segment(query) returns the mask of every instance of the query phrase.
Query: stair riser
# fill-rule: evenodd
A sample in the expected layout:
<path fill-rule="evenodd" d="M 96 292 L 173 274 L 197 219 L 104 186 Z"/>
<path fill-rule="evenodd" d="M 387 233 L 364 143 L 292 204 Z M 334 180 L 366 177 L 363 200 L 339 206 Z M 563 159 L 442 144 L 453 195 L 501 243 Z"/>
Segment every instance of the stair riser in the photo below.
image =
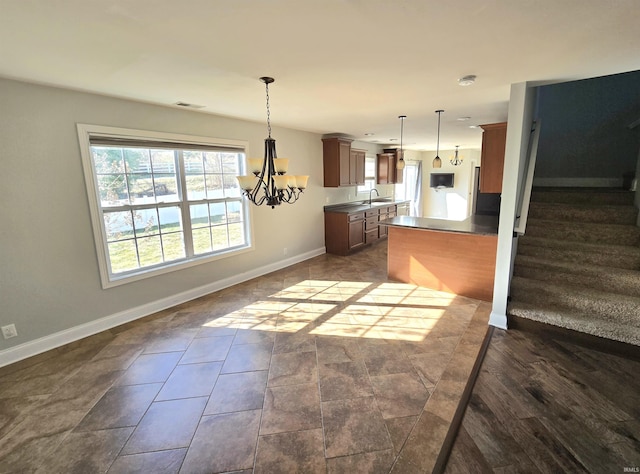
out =
<path fill-rule="evenodd" d="M 514 301 L 521 301 L 527 303 L 541 303 L 548 305 L 565 308 L 571 311 L 578 311 L 590 315 L 596 315 L 600 318 L 614 322 L 631 321 L 626 323 L 640 328 L 640 318 L 632 318 L 640 313 L 640 303 L 636 304 L 621 304 L 616 299 L 604 300 L 591 299 L 568 294 L 559 294 L 552 292 L 539 289 L 532 291 L 530 288 L 522 287 L 518 284 L 513 284 L 511 288 L 511 296 Z"/>
<path fill-rule="evenodd" d="M 634 201 L 634 194 L 631 192 L 601 192 L 599 191 L 587 192 L 533 191 L 531 195 L 531 202 L 563 203 L 572 204 L 618 205 L 633 205 Z"/>
<path fill-rule="evenodd" d="M 589 243 L 635 246 L 640 245 L 640 228 L 628 226 L 623 229 L 615 228 L 605 225 L 601 226 L 559 223 L 554 221 L 546 221 L 544 225 L 539 225 L 533 222 L 528 225 L 526 231 L 528 235 L 535 237 L 541 237 L 551 239 Z"/>
<path fill-rule="evenodd" d="M 585 324 L 584 317 L 577 316 L 569 314 L 560 314 L 542 309 L 525 309 L 521 308 L 516 305 L 510 305 L 507 311 L 507 314 L 536 321 L 590 334 L 640 346 L 640 328 L 619 325 L 606 320 L 602 320 L 594 319 L 590 320 L 590 325 Z"/>
<path fill-rule="evenodd" d="M 602 291 L 633 296 L 638 296 L 640 289 L 640 271 L 636 278 L 623 278 L 612 274 L 604 275 L 594 275 L 574 274 L 567 272 L 518 264 L 516 260 L 516 265 L 514 269 L 514 275 L 526 278 L 542 281 L 576 286 L 582 288 L 591 288 Z"/>
<path fill-rule="evenodd" d="M 640 256 L 635 257 L 623 254 L 618 254 L 598 253 L 575 250 L 576 251 L 557 248 L 544 247 L 522 244 L 518 244 L 518 253 L 522 255 L 535 256 L 548 259 L 579 263 L 585 263 L 599 265 L 616 268 L 634 270 L 640 270 Z"/>
<path fill-rule="evenodd" d="M 618 209 L 606 208 L 584 208 L 564 206 L 560 207 L 547 205 L 540 203 L 531 203 L 529 211 L 529 218 L 534 218 L 551 220 L 593 223 L 602 224 L 635 225 L 637 220 L 638 211 L 633 207 L 622 206 Z"/>

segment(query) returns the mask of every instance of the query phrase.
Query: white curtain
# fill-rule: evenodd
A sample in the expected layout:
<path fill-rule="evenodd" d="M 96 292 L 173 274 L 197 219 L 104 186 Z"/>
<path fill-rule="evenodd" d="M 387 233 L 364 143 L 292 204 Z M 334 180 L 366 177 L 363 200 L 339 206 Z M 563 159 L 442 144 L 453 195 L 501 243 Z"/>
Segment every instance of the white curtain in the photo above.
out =
<path fill-rule="evenodd" d="M 411 208 L 410 215 L 422 217 L 422 162 L 418 161 L 416 164 L 416 169 L 414 178 L 413 183 L 413 192 L 411 196 Z"/>
<path fill-rule="evenodd" d="M 404 169 L 404 178 L 402 184 L 396 184 L 396 199 L 410 201 L 410 210 L 409 215 L 414 216 L 422 216 L 422 161 L 416 161 L 406 160 L 406 165 Z"/>

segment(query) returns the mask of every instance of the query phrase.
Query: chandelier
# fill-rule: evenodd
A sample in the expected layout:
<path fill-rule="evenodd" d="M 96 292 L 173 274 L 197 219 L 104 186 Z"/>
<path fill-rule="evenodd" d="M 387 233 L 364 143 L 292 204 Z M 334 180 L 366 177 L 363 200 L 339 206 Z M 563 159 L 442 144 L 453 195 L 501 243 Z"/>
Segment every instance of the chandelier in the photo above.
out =
<path fill-rule="evenodd" d="M 463 163 L 463 159 L 461 158 L 459 158 L 458 151 L 459 146 L 457 144 L 456 146 L 454 158 L 452 158 L 450 159 L 450 163 L 455 166 L 461 165 Z"/>
<path fill-rule="evenodd" d="M 404 155 L 403 150 L 403 130 L 404 120 L 406 117 L 406 115 L 402 115 L 397 117 L 401 119 L 401 128 L 400 147 L 400 151 L 398 159 L 396 164 L 396 168 L 399 170 L 403 170 L 405 167 Z"/>
<path fill-rule="evenodd" d="M 299 176 L 286 175 L 288 168 L 289 160 L 285 158 L 277 158 L 275 140 L 271 136 L 269 93 L 269 84 L 273 83 L 274 79 L 270 77 L 261 77 L 260 79 L 266 86 L 266 103 L 268 136 L 265 140 L 264 159 L 248 159 L 248 169 L 254 175 L 236 176 L 243 193 L 250 201 L 259 206 L 265 203 L 273 208 L 283 202 L 293 203 L 300 197 L 308 182 L 309 175 Z"/>

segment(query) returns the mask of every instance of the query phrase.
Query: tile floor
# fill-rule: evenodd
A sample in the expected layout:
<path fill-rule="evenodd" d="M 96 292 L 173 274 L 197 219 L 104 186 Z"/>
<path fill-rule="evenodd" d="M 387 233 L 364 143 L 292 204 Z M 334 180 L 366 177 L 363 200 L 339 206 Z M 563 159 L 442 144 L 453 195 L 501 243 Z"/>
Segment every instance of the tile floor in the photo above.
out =
<path fill-rule="evenodd" d="M 4 368 L 0 368 L 0 472 L 85 473 L 203 473 L 236 472 L 275 473 L 431 472 L 487 328 L 490 305 L 479 301 L 386 280 L 386 243 L 382 242 L 351 257 L 320 256 L 288 268 L 212 294 Z"/>

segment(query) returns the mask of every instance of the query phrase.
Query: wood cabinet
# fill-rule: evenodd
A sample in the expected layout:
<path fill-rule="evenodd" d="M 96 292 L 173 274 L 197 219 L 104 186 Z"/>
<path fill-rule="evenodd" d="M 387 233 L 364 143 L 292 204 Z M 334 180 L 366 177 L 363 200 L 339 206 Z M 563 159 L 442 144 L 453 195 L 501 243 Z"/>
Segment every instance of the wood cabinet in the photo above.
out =
<path fill-rule="evenodd" d="M 373 243 L 379 239 L 379 213 L 378 209 L 373 210 L 365 211 L 365 244 L 369 244 Z"/>
<path fill-rule="evenodd" d="M 365 181 L 365 168 L 366 150 L 351 149 L 350 164 L 350 176 L 354 176 L 354 184 L 359 185 L 363 185 Z"/>
<path fill-rule="evenodd" d="M 358 248 L 365 244 L 364 227 L 364 220 L 363 216 L 359 215 L 350 215 L 348 234 L 349 251 L 353 251 L 353 250 Z"/>
<path fill-rule="evenodd" d="M 387 227 L 379 225 L 380 220 L 396 216 L 396 204 L 386 206 L 378 206 L 365 210 L 358 210 L 351 213 L 325 211 L 325 245 L 327 253 L 344 256 L 387 236 Z"/>
<path fill-rule="evenodd" d="M 379 219 L 381 221 L 386 220 L 384 219 L 395 217 L 397 214 L 397 208 L 394 204 L 394 206 L 390 206 L 385 208 L 381 208 L 379 212 L 380 212 Z M 386 237 L 388 234 L 388 226 L 379 226 L 379 234 L 380 238 Z"/>
<path fill-rule="evenodd" d="M 502 193 L 502 185 L 505 151 L 506 139 L 507 121 L 500 123 L 480 125 L 483 131 L 480 173 L 480 192 L 485 193 Z"/>
<path fill-rule="evenodd" d="M 399 150 L 386 150 L 382 153 L 377 155 L 377 184 L 387 184 L 402 183 L 403 175 L 403 171 L 396 168 L 397 163 L 399 156 Z"/>
<path fill-rule="evenodd" d="M 346 255 L 364 245 L 365 241 L 364 230 L 364 211 L 351 213 L 337 212 L 325 212 L 325 245 L 327 253 L 339 255 Z"/>
<path fill-rule="evenodd" d="M 364 184 L 365 174 L 365 151 L 351 148 L 351 139 L 339 138 L 327 138 L 323 139 L 323 163 L 324 187 L 330 187 L 351 186 Z"/>

